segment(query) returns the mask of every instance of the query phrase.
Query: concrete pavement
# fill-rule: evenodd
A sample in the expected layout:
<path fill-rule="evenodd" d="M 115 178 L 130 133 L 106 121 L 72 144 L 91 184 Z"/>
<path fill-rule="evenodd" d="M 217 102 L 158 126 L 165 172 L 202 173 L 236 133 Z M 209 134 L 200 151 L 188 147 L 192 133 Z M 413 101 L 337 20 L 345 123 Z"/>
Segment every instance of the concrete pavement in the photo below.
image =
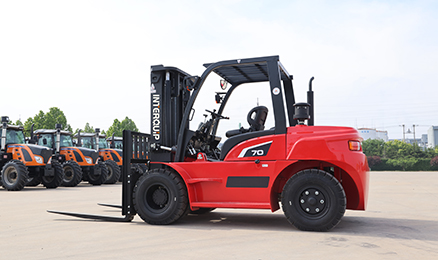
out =
<path fill-rule="evenodd" d="M 316 258 L 329 259 L 438 259 L 438 172 L 371 172 L 370 193 L 367 211 L 347 211 L 340 224 L 332 231 L 323 233 L 299 231 L 287 222 L 281 210 L 274 213 L 263 210 L 250 210 L 218 209 L 210 213 L 199 216 L 189 215 L 175 224 L 166 226 L 155 226 L 144 223 L 137 215 L 131 223 L 113 223 L 79 219 L 46 213 L 47 209 L 114 216 L 120 216 L 120 210 L 112 208 L 100 207 L 96 203 L 121 204 L 121 184 L 97 186 L 81 183 L 78 187 L 70 188 L 61 187 L 53 190 L 48 190 L 43 187 L 28 187 L 18 192 L 9 192 L 0 187 L 0 259 L 178 259 L 312 259 Z"/>

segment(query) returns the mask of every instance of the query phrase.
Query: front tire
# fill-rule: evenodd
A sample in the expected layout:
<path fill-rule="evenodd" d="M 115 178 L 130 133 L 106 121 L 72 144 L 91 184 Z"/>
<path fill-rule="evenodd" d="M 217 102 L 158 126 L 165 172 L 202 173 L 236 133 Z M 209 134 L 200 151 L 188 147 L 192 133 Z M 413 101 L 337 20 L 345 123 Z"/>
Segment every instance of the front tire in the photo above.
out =
<path fill-rule="evenodd" d="M 133 200 L 135 208 L 140 217 L 146 222 L 150 224 L 157 224 L 161 225 L 170 224 L 176 221 L 185 215 L 187 212 L 188 203 L 187 190 L 184 182 L 179 175 L 169 170 L 163 169 L 155 169 L 144 175 L 138 180 L 134 189 Z"/>
<path fill-rule="evenodd" d="M 105 184 L 112 184 L 116 183 L 119 179 L 121 175 L 121 171 L 120 168 L 115 161 L 111 160 L 108 160 L 104 162 L 107 168 L 108 172 L 108 177 L 106 181 L 105 180 Z"/>
<path fill-rule="evenodd" d="M 60 185 L 67 187 L 75 187 L 82 181 L 83 173 L 81 168 L 77 162 L 70 160 L 72 161 L 67 161 L 63 163 L 64 174 L 64 178 L 62 184 Z"/>
<path fill-rule="evenodd" d="M 54 160 L 52 160 L 52 166 L 54 169 L 54 176 L 42 176 L 42 182 L 44 186 L 48 189 L 51 189 L 56 188 L 60 186 L 64 178 L 64 171 L 61 165 L 58 161 Z"/>
<path fill-rule="evenodd" d="M 346 208 L 346 197 L 343 188 L 336 178 L 324 171 L 315 169 L 310 169 L 298 172 L 289 179 L 284 187 L 281 197 L 282 207 L 285 215 L 289 222 L 299 229 L 306 231 L 327 231 L 333 228 L 339 223 L 345 212 Z"/>
<path fill-rule="evenodd" d="M 98 165 L 95 165 L 93 171 L 88 173 L 88 182 L 93 185 L 100 185 L 104 183 L 107 179 L 108 173 L 108 169 L 104 163 L 100 161 L 99 160 Z M 98 169 L 96 168 L 100 168 L 101 172 L 100 174 L 96 175 L 93 173 Z"/>
<path fill-rule="evenodd" d="M 24 163 L 18 160 L 11 160 L 3 166 L 1 174 L 1 178 L 2 186 L 6 189 L 10 191 L 18 191 L 23 189 L 29 177 L 27 176 L 29 175 L 28 170 Z"/>

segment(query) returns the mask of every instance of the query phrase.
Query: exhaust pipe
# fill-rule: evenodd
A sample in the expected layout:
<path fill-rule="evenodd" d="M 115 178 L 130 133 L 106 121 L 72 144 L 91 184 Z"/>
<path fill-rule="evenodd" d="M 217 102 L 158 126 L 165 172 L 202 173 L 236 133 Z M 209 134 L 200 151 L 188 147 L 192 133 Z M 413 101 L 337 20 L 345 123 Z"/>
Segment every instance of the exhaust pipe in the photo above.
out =
<path fill-rule="evenodd" d="M 55 152 L 58 153 L 60 152 L 60 134 L 62 127 L 62 125 L 61 124 L 57 124 L 55 125 L 56 133 L 56 141 L 55 141 L 56 143 L 55 150 L 56 148 Z"/>
<path fill-rule="evenodd" d="M 78 147 L 82 147 L 81 137 L 80 133 L 81 135 L 81 130 L 79 130 L 77 135 L 78 135 L 77 139 L 77 143 L 76 146 Z"/>
<path fill-rule="evenodd" d="M 1 151 L 5 151 L 6 145 L 6 136 L 7 126 L 9 121 L 9 117 L 5 116 L 2 116 L 1 119 L 2 126 L 1 141 Z"/>
<path fill-rule="evenodd" d="M 96 148 L 96 151 L 99 151 L 99 138 L 100 128 L 96 128 L 95 131 L 96 135 L 95 136 L 96 147 L 95 145 Z"/>
<path fill-rule="evenodd" d="M 310 80 L 309 85 L 309 90 L 307 93 L 307 103 L 310 104 L 309 110 L 310 118 L 308 121 L 308 125 L 311 126 L 315 125 L 314 124 L 314 94 L 312 90 L 312 82 L 314 79 L 314 77 L 313 76 Z"/>
<path fill-rule="evenodd" d="M 30 133 L 30 143 L 36 143 L 34 139 L 34 122 L 31 126 Z"/>
<path fill-rule="evenodd" d="M 111 138 L 110 147 L 110 148 L 115 149 L 115 133 L 113 133 Z"/>

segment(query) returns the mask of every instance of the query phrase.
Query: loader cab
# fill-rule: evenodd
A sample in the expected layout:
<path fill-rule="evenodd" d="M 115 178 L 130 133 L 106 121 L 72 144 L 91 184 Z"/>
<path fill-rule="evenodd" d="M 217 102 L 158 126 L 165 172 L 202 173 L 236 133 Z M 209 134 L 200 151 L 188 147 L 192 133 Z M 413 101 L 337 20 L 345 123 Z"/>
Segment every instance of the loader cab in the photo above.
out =
<path fill-rule="evenodd" d="M 107 143 L 107 144 L 109 148 L 116 149 L 123 149 L 123 139 L 122 137 L 118 137 L 114 136 L 106 139 Z"/>
<path fill-rule="evenodd" d="M 37 136 L 37 144 L 43 146 L 54 149 L 56 149 L 56 130 L 46 130 L 42 129 L 44 130 L 38 130 L 34 132 L 35 136 Z M 72 147 L 73 145 L 73 140 L 71 136 L 71 133 L 67 131 L 61 131 L 60 138 L 60 147 Z"/>
<path fill-rule="evenodd" d="M 81 142 L 81 146 L 87 148 L 96 150 L 100 149 L 104 149 L 109 148 L 105 138 L 107 136 L 99 134 L 98 133 L 97 138 L 95 133 L 81 133 L 80 136 Z M 78 135 L 75 135 L 76 138 L 78 138 Z"/>
<path fill-rule="evenodd" d="M 0 141 L 2 145 L 4 140 L 5 144 L 5 145 L 12 144 L 25 144 L 25 139 L 23 131 L 23 127 L 21 126 L 8 125 L 6 129 L 6 134 L 4 139 L 3 137 Z"/>

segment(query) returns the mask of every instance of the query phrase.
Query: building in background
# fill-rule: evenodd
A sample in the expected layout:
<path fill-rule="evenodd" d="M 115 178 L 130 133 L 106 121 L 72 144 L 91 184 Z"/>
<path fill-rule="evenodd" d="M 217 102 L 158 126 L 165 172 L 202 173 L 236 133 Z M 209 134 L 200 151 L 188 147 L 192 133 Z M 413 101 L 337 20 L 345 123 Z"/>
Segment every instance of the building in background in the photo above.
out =
<path fill-rule="evenodd" d="M 361 136 L 364 140 L 371 139 L 378 139 L 382 140 L 386 142 L 389 140 L 388 137 L 388 132 L 386 131 L 377 130 L 372 128 L 358 128 L 358 131 Z"/>
<path fill-rule="evenodd" d="M 418 145 L 425 150 L 428 146 L 428 136 L 427 134 L 423 134 L 422 133 L 420 142 L 418 142 Z"/>
<path fill-rule="evenodd" d="M 428 146 L 429 148 L 433 148 L 437 146 L 438 144 L 438 126 L 431 126 L 428 130 L 427 136 L 427 140 Z"/>

